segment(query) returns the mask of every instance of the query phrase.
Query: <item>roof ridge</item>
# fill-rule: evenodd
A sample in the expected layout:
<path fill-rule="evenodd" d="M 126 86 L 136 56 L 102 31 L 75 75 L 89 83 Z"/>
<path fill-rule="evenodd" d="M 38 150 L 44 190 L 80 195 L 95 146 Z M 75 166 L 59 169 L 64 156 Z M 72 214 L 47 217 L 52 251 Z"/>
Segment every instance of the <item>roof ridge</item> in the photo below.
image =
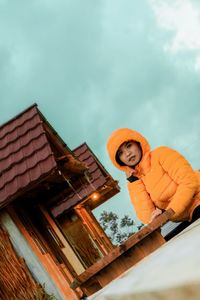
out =
<path fill-rule="evenodd" d="M 36 116 L 38 116 L 37 112 L 32 116 L 31 117 L 31 118 L 24 120 L 23 123 L 22 123 L 15 127 L 11 130 L 6 132 L 4 135 L 0 136 L 0 140 L 4 138 L 5 138 L 5 136 L 12 133 L 12 132 L 26 124 L 26 123 L 30 121 Z M 39 122 L 37 123 L 39 123 L 43 122 L 41 121 Z"/>
<path fill-rule="evenodd" d="M 73 152 L 77 150 L 85 145 L 87 148 L 88 146 L 89 145 L 85 142 L 84 142 L 72 150 Z"/>
<path fill-rule="evenodd" d="M 16 119 L 20 117 L 22 115 L 29 110 L 30 110 L 34 107 L 38 108 L 36 107 L 38 106 L 37 103 L 35 103 L 33 104 L 16 115 L 7 121 L 0 125 L 0 129 L 8 124 L 12 122 Z"/>

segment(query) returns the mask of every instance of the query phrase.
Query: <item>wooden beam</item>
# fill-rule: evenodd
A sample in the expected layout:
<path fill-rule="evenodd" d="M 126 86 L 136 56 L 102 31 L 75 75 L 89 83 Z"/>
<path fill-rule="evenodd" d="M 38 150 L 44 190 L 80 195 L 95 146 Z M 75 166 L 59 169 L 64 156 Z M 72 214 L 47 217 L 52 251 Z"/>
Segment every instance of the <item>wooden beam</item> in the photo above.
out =
<path fill-rule="evenodd" d="M 87 170 L 88 172 L 88 168 L 86 164 L 82 162 L 75 158 L 72 154 L 68 153 L 66 154 L 56 158 L 56 160 L 61 171 L 66 171 L 72 174 L 81 174 L 83 175 Z"/>
<path fill-rule="evenodd" d="M 156 230 L 165 223 L 169 220 L 174 213 L 172 209 L 166 211 L 155 219 L 149 224 L 133 235 L 119 246 L 112 251 L 106 256 L 102 259 L 90 267 L 73 281 L 70 287 L 74 289 L 78 287 L 104 268 L 129 249 L 145 238 L 147 236 Z"/>
<path fill-rule="evenodd" d="M 81 219 L 83 223 L 87 228 L 88 231 L 93 238 L 101 252 L 102 252 L 104 256 L 106 255 L 115 248 L 97 221 L 89 209 L 81 206 L 79 205 L 75 207 L 76 214 L 77 213 Z"/>
<path fill-rule="evenodd" d="M 61 155 L 63 155 L 67 153 L 72 153 L 72 152 L 67 146 L 61 139 L 55 130 L 44 120 L 43 120 L 42 124 L 49 140 L 52 144 L 57 150 L 60 154 Z"/>
<path fill-rule="evenodd" d="M 72 275 L 73 275 L 75 278 L 76 274 L 81 274 L 79 273 L 83 272 L 84 268 L 82 264 L 74 252 L 73 248 L 71 246 L 59 228 L 56 223 L 49 214 L 47 210 L 40 204 L 39 207 L 43 215 L 49 224 L 52 229 L 53 235 L 55 234 L 55 239 L 57 235 L 57 237 L 61 242 L 64 245 L 61 248 L 62 253 L 64 254 L 65 260 L 64 262 L 67 267 Z"/>

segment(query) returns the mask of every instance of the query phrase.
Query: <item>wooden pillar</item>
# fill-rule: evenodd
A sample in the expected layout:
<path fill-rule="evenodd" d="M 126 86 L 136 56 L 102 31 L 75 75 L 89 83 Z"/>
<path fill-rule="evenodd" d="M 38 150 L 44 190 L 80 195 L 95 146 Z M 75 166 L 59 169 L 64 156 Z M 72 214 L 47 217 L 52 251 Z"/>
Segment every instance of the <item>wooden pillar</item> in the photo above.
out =
<path fill-rule="evenodd" d="M 115 247 L 105 233 L 89 209 L 88 207 L 87 209 L 83 206 L 79 205 L 75 207 L 75 210 L 79 216 L 82 220 L 83 223 L 101 251 L 104 257 L 106 255 L 115 248 Z"/>

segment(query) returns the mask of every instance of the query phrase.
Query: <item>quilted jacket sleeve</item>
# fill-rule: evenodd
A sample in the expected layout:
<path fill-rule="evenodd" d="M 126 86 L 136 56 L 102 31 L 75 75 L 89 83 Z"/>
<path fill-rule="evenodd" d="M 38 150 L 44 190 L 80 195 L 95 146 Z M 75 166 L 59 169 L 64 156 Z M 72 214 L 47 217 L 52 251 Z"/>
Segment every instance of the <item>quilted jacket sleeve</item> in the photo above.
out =
<path fill-rule="evenodd" d="M 175 213 L 173 219 L 180 214 L 186 209 L 191 202 L 194 195 L 198 188 L 198 183 L 196 175 L 191 166 L 185 158 L 180 154 L 176 151 L 167 147 L 160 147 L 158 151 L 159 158 L 159 162 L 165 171 L 177 185 L 177 189 L 168 206 L 167 209 L 172 208 Z"/>
<path fill-rule="evenodd" d="M 150 221 L 152 213 L 155 209 L 155 206 L 146 190 L 144 185 L 141 179 L 140 179 L 136 181 L 135 181 L 131 183 L 130 181 L 128 184 L 128 189 L 131 201 L 135 209 L 137 217 L 140 219 L 143 224 L 147 224 Z"/>

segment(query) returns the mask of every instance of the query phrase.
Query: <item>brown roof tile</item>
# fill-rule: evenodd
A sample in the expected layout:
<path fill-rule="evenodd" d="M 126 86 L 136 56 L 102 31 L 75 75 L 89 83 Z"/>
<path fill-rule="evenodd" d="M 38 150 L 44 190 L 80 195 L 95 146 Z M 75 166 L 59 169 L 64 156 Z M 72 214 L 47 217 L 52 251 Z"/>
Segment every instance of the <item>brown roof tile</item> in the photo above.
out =
<path fill-rule="evenodd" d="M 40 112 L 35 104 L 4 124 L 0 126 L 0 207 L 4 206 L 28 190 L 39 181 L 44 178 L 55 169 L 57 165 L 48 140 L 43 123 L 48 124 L 50 131 L 54 130 L 44 117 Z M 73 153 L 77 159 L 83 162 L 88 166 L 91 177 L 91 182 L 87 184 L 84 180 L 84 184 L 81 178 L 79 178 L 80 182 L 79 186 L 74 193 L 73 189 L 68 197 L 56 204 L 52 209 L 52 213 L 56 216 L 60 215 L 67 209 L 73 206 L 105 184 L 108 174 L 86 143 L 85 143 L 74 149 Z M 71 150 L 67 148 L 66 144 L 62 141 L 63 147 L 71 152 Z"/>
<path fill-rule="evenodd" d="M 31 184 L 42 177 L 46 175 L 56 167 L 56 163 L 42 125 L 42 120 L 36 105 L 34 105 L 29 108 L 6 123 L 0 126 L 0 206 L 3 206 L 16 197 L 17 193 L 21 192 Z"/>

